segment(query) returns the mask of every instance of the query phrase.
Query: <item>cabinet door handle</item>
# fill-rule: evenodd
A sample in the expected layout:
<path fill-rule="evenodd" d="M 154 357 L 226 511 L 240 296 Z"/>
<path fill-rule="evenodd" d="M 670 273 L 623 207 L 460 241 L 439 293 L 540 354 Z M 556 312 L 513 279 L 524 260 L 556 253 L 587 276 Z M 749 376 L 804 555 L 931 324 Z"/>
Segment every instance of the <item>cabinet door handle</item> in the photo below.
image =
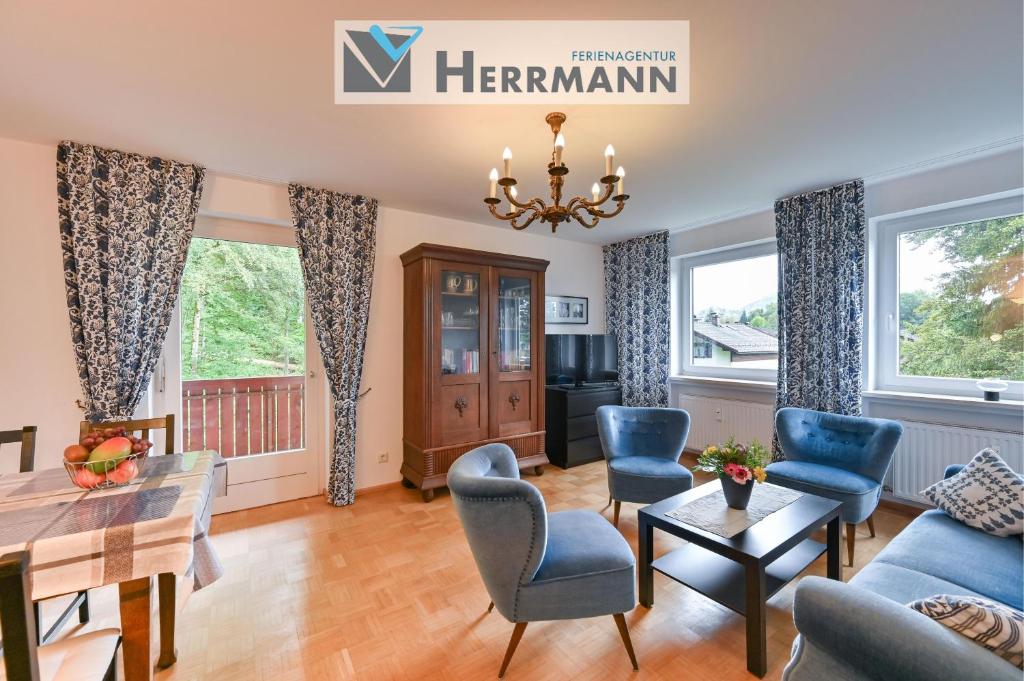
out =
<path fill-rule="evenodd" d="M 464 397 L 460 396 L 455 402 L 454 406 L 458 411 L 460 416 L 462 418 L 464 410 L 468 408 L 468 403 Z"/>
<path fill-rule="evenodd" d="M 513 411 L 515 411 L 518 403 L 521 399 L 518 393 L 513 392 L 509 397 L 508 400 L 511 404 Z"/>

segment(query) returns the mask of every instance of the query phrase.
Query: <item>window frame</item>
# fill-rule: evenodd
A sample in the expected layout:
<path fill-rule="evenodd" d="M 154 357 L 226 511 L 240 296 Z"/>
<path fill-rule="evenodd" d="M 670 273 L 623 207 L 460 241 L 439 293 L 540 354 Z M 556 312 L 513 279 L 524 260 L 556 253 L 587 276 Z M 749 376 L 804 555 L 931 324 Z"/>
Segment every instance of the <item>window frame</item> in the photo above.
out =
<path fill-rule="evenodd" d="M 752 381 L 777 382 L 777 370 L 699 365 L 693 364 L 692 292 L 693 288 L 693 268 L 734 261 L 745 260 L 767 256 L 777 256 L 776 240 L 770 238 L 677 257 L 674 275 L 677 280 L 673 288 L 679 298 L 674 308 L 679 311 L 679 323 L 674 326 L 678 333 L 673 334 L 674 351 L 673 356 L 677 375 Z M 778 283 L 776 279 L 776 292 Z"/>
<path fill-rule="evenodd" d="M 874 390 L 951 396 L 982 397 L 976 384 L 979 379 L 899 375 L 899 236 L 905 233 L 1021 214 L 1024 191 L 1019 189 L 920 209 L 875 217 L 869 220 L 868 269 L 867 286 L 866 381 Z M 1019 400 L 1024 398 L 1024 381 L 1007 381 L 1009 388 L 1002 394 L 1005 399 Z"/>

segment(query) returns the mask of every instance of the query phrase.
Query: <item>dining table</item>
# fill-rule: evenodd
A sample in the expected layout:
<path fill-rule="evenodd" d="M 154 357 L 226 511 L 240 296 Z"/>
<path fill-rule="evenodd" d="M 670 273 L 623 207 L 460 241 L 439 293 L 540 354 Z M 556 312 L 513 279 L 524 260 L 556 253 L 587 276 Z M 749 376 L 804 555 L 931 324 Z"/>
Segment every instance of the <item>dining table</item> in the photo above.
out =
<path fill-rule="evenodd" d="M 226 470 L 224 460 L 213 450 L 145 457 L 138 477 L 125 485 L 87 491 L 75 486 L 64 468 L 0 475 L 0 555 L 16 551 L 30 552 L 29 576 L 33 601 L 118 584 L 125 681 L 148 681 L 154 677 L 153 615 L 154 598 L 158 605 L 159 656 L 156 667 L 167 668 L 177 660 L 174 638 L 178 581 L 191 580 L 193 591 L 209 585 L 222 574 L 222 568 L 208 536 L 214 497 L 226 494 Z"/>

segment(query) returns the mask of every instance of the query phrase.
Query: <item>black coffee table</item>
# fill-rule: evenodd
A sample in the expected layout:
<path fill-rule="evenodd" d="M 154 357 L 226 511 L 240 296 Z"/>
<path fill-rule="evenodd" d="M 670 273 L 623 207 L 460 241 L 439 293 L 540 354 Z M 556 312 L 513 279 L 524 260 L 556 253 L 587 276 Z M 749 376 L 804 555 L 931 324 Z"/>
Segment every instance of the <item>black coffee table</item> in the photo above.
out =
<path fill-rule="evenodd" d="M 827 574 L 830 579 L 842 580 L 840 552 L 840 502 L 805 493 L 798 499 L 729 539 L 667 517 L 665 513 L 721 489 L 721 483 L 716 480 L 641 509 L 639 515 L 639 599 L 642 606 L 653 607 L 653 571 L 657 571 L 746 617 L 747 669 L 761 678 L 767 671 L 766 635 L 766 601 L 827 551 Z M 655 527 L 690 543 L 654 560 L 653 537 Z M 827 546 L 808 537 L 827 523 Z"/>

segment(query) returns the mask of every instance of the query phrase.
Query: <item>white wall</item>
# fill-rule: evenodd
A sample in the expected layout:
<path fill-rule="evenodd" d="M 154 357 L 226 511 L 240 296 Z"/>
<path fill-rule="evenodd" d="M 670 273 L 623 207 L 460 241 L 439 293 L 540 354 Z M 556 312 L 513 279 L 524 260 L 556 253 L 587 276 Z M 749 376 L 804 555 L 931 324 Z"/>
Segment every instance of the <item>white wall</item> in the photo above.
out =
<path fill-rule="evenodd" d="M 55 147 L 0 139 L 0 316 L 7 324 L 0 336 L 0 430 L 28 424 L 38 425 L 37 467 L 58 467 L 62 448 L 75 439 L 81 414 L 73 402 L 81 395 L 70 343 L 56 213 Z M 551 262 L 546 278 L 548 292 L 589 297 L 591 322 L 587 325 L 550 325 L 548 332 L 601 333 L 605 331 L 602 252 L 599 246 L 399 210 L 383 207 L 379 214 L 376 266 L 362 388 L 373 389 L 360 403 L 357 442 L 357 488 L 398 481 L 401 461 L 402 341 L 402 268 L 399 255 L 422 241 L 543 258 Z M 273 223 L 290 222 L 286 187 L 219 175 L 208 175 L 201 210 L 204 214 Z M 389 453 L 387 464 L 378 464 L 379 453 Z"/>
<path fill-rule="evenodd" d="M 865 190 L 865 211 L 867 219 L 899 212 L 1016 189 L 1024 185 L 1024 151 L 1018 146 L 1003 152 L 972 159 L 886 180 L 867 180 Z M 686 255 L 775 237 L 775 224 L 773 206 L 767 206 L 762 210 L 738 217 L 670 234 L 670 256 Z"/>
<path fill-rule="evenodd" d="M 1024 150 L 1018 146 L 995 154 L 977 157 L 903 176 L 865 182 L 865 213 L 868 220 L 876 217 L 1016 189 L 1024 186 Z M 672 234 L 670 240 L 670 254 L 675 257 L 759 241 L 776 239 L 773 207 L 732 219 Z M 1019 415 L 993 410 L 982 411 L 966 407 L 911 404 L 905 401 L 901 404 L 879 398 L 865 398 L 865 412 L 870 415 L 897 418 L 925 418 L 922 414 L 935 421 L 1020 431 Z M 775 393 L 773 386 L 729 385 L 676 381 L 670 386 L 670 402 L 676 404 L 680 395 L 720 397 L 753 402 L 774 403 Z M 683 293 L 681 281 L 673 281 L 673 307 Z"/>
<path fill-rule="evenodd" d="M 5 430 L 33 424 L 39 427 L 36 450 L 36 467 L 59 467 L 63 447 L 76 441 L 81 413 L 74 402 L 81 394 L 70 339 L 56 207 L 56 148 L 0 139 L 0 321 L 0 429 Z M 0 471 L 17 470 L 16 463 L 12 465 L 9 446 L 0 450 Z"/>

